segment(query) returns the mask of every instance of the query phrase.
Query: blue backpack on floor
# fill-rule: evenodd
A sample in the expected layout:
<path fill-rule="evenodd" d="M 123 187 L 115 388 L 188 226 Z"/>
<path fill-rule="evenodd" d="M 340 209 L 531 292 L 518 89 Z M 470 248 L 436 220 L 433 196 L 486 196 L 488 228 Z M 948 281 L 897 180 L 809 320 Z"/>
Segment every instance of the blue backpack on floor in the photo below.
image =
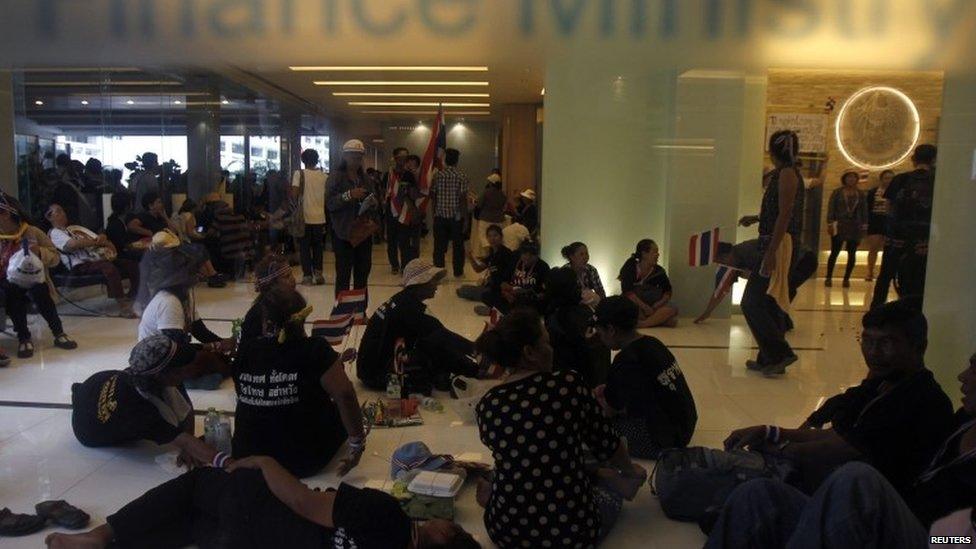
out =
<path fill-rule="evenodd" d="M 788 462 L 752 451 L 740 450 L 727 451 L 701 447 L 665 449 L 656 463 L 652 476 L 651 485 L 666 516 L 674 520 L 690 522 L 699 522 L 709 509 L 721 508 L 733 490 L 739 485 L 750 480 L 761 478 L 772 478 L 785 480 L 793 468 Z"/>

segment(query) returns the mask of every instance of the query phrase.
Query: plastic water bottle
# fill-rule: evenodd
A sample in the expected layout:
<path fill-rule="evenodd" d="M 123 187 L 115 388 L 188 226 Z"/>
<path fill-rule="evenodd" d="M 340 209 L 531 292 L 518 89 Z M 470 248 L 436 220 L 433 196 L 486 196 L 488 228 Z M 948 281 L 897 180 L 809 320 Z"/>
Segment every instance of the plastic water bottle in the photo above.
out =
<path fill-rule="evenodd" d="M 390 374 L 388 380 L 387 388 L 386 389 L 387 397 L 391 399 L 402 399 L 402 389 L 399 377 L 397 374 Z"/>
<path fill-rule="evenodd" d="M 225 414 L 219 414 L 215 432 L 215 443 L 214 448 L 219 451 L 231 456 L 232 450 L 232 436 L 230 418 Z"/>
<path fill-rule="evenodd" d="M 220 422 L 220 416 L 214 407 L 209 408 L 204 420 L 204 439 L 207 445 L 216 449 L 218 441 L 218 426 Z"/>

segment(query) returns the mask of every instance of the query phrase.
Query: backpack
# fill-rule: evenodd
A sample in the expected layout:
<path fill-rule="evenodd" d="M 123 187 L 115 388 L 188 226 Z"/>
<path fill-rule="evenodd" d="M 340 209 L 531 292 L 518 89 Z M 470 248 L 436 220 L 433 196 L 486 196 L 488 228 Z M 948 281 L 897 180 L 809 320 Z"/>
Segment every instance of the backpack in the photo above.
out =
<path fill-rule="evenodd" d="M 722 507 L 733 490 L 739 485 L 752 479 L 769 478 L 785 480 L 793 469 L 790 463 L 755 452 L 743 450 L 727 451 L 701 447 L 665 449 L 656 463 L 651 482 L 665 515 L 673 520 L 697 522 L 705 516 L 707 511 Z"/>
<path fill-rule="evenodd" d="M 10 282 L 21 288 L 28 289 L 34 286 L 45 282 L 45 268 L 40 258 L 29 249 L 30 244 L 27 238 L 23 238 L 21 244 L 21 249 L 14 253 L 8 262 L 7 273 L 7 277 Z"/>

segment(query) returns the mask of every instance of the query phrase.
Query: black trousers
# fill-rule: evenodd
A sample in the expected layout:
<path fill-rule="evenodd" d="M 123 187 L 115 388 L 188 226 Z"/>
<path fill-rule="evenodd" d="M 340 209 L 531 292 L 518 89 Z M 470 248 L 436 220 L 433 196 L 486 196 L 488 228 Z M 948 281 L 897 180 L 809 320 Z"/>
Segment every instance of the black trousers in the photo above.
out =
<path fill-rule="evenodd" d="M 757 269 L 749 278 L 741 301 L 741 308 L 751 332 L 759 348 L 757 361 L 763 365 L 776 364 L 794 354 L 785 337 L 787 326 L 788 317 L 771 296 L 767 295 L 770 279 L 759 274 Z"/>
<path fill-rule="evenodd" d="M 453 273 L 456 277 L 463 275 L 465 259 L 463 230 L 464 226 L 464 220 L 457 220 L 450 218 L 434 217 L 434 244 L 433 263 L 440 268 L 444 268 L 447 248 L 450 241 L 452 249 L 452 261 Z"/>
<path fill-rule="evenodd" d="M 355 247 L 347 240 L 342 239 L 332 231 L 333 248 L 336 259 L 336 283 L 335 292 L 337 296 L 340 291 L 350 290 L 350 279 L 354 289 L 366 289 L 371 268 L 372 256 L 372 240 L 368 238 Z"/>
<path fill-rule="evenodd" d="M 397 232 L 397 245 L 400 256 L 400 269 L 404 268 L 410 261 L 419 257 L 421 233 L 421 225 L 409 226 L 398 223 Z"/>
<path fill-rule="evenodd" d="M 38 312 L 46 321 L 52 333 L 55 337 L 64 333 L 62 323 L 46 283 L 39 283 L 28 289 L 25 289 L 11 283 L 6 278 L 0 281 L 0 289 L 3 293 L 6 312 L 10 319 L 20 342 L 31 341 L 31 334 L 27 321 L 28 299 L 34 302 Z"/>
<path fill-rule="evenodd" d="M 303 275 L 307 277 L 312 276 L 317 272 L 322 272 L 323 268 L 324 232 L 326 224 L 306 224 L 304 237 L 299 239 L 300 245 L 300 252 Z"/>
<path fill-rule="evenodd" d="M 385 215 L 387 253 L 389 262 L 391 266 L 394 270 L 399 270 L 403 265 L 400 260 L 398 244 L 398 233 L 399 221 L 391 215 Z"/>
<path fill-rule="evenodd" d="M 222 470 L 205 467 L 193 470 L 152 489 L 123 507 L 116 513 L 106 518 L 115 535 L 114 547 L 148 549 L 175 549 L 193 545 L 206 549 L 232 546 L 226 534 L 221 533 L 220 522 L 222 508 L 227 509 L 226 496 L 231 485 L 231 475 Z"/>
<path fill-rule="evenodd" d="M 907 248 L 904 246 L 894 246 L 887 243 L 883 252 L 882 263 L 879 274 L 876 280 L 871 304 L 871 308 L 881 305 L 887 302 L 890 284 L 895 280 L 900 264 Z"/>
<path fill-rule="evenodd" d="M 845 273 L 844 280 L 849 280 L 855 265 L 855 255 L 859 245 L 859 240 L 846 240 L 836 235 L 831 237 L 831 250 L 828 258 L 827 273 L 827 278 L 831 279 L 833 274 L 834 268 L 841 250 L 842 246 L 846 249 L 848 255 Z"/>

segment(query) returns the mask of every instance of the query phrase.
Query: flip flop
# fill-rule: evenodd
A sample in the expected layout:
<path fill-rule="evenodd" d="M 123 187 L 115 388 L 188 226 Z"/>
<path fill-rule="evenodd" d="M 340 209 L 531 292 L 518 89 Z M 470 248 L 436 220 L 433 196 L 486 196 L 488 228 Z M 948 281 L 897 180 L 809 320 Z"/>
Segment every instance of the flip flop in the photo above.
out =
<path fill-rule="evenodd" d="M 75 530 L 83 528 L 88 525 L 90 519 L 90 515 L 62 500 L 55 501 L 46 501 L 38 504 L 34 507 L 38 515 L 62 527 Z"/>
<path fill-rule="evenodd" d="M 36 515 L 14 514 L 7 507 L 0 510 L 0 536 L 17 537 L 30 535 L 40 531 L 46 526 L 47 520 L 44 518 Z"/>

